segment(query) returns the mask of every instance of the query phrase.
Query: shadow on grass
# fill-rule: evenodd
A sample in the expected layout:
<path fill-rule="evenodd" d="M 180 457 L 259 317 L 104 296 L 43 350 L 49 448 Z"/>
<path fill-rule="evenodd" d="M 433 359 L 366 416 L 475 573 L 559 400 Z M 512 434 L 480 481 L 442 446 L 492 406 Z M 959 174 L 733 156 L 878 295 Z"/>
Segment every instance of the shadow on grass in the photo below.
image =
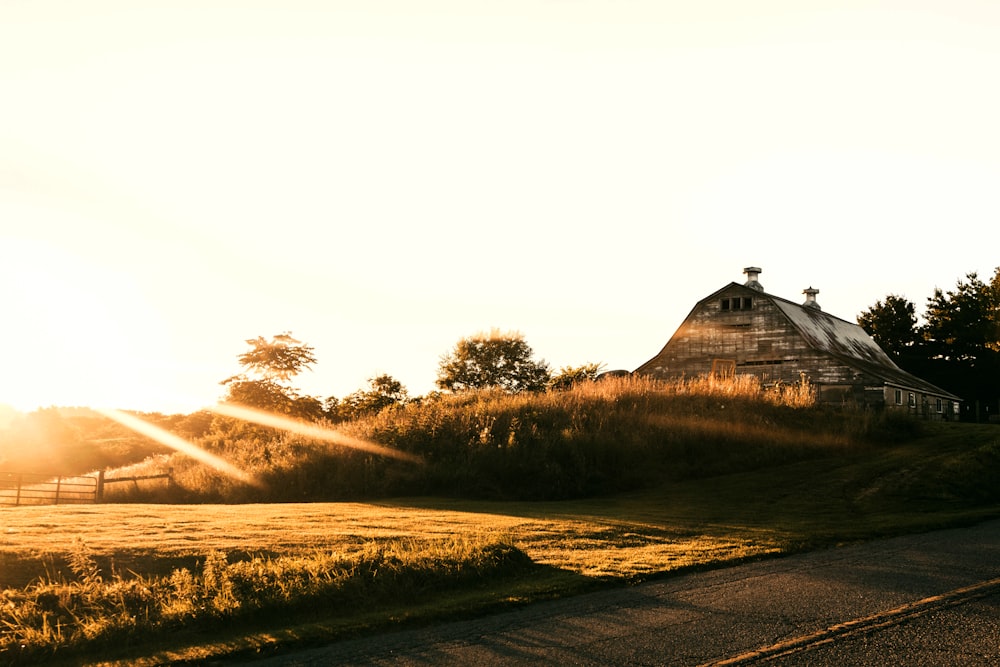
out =
<path fill-rule="evenodd" d="M 846 543 L 974 523 L 1000 515 L 1000 443 L 997 429 L 928 428 L 928 435 L 916 441 L 873 446 L 816 459 L 773 465 L 744 472 L 667 482 L 653 488 L 601 498 L 543 502 L 496 502 L 422 498 L 396 501 L 402 506 L 506 515 L 542 521 L 556 518 L 617 528 L 619 533 L 664 540 L 698 536 L 771 544 L 786 554 Z"/>

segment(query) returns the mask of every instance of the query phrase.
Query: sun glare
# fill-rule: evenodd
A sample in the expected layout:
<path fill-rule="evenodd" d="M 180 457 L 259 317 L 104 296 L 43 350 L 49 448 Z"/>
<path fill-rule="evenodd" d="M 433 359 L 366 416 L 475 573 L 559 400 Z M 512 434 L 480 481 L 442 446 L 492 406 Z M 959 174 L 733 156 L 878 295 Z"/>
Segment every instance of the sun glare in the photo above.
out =
<path fill-rule="evenodd" d="M 314 425 L 231 403 L 221 403 L 205 409 L 212 413 L 294 433 L 306 437 L 378 455 L 416 463 L 423 463 L 420 457 L 346 435 L 335 430 Z M 107 408 L 91 408 L 96 412 L 136 432 L 203 463 L 232 478 L 257 487 L 264 486 L 261 482 L 228 461 L 208 452 L 180 437 L 131 414 L 119 410 Z"/>
<path fill-rule="evenodd" d="M 221 403 L 205 409 L 213 413 L 283 430 L 307 437 L 366 452 L 416 463 L 424 462 L 420 457 L 346 435 L 338 431 L 272 414 L 232 403 Z"/>
<path fill-rule="evenodd" d="M 166 346 L 161 339 L 164 328 L 125 276 L 54 244 L 6 238 L 0 246 L 0 281 L 5 287 L 3 305 L 4 326 L 0 332 L 0 358 L 4 371 L 0 384 L 0 401 L 25 412 L 49 405 L 78 406 L 109 405 L 132 408 L 151 403 L 143 394 L 157 392 L 148 380 L 150 365 L 144 358 Z"/>
<path fill-rule="evenodd" d="M 103 409 L 94 408 L 96 412 L 158 442 L 199 461 L 230 477 L 257 487 L 262 486 L 261 482 L 227 461 L 204 450 L 176 435 L 162 429 L 130 414 L 114 409 Z"/>

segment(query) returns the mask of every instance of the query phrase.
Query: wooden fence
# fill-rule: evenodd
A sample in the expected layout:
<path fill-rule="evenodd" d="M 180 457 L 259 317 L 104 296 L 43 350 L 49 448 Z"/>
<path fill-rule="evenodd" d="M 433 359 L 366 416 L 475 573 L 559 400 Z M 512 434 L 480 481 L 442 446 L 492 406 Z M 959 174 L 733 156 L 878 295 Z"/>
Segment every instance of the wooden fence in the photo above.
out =
<path fill-rule="evenodd" d="M 156 480 L 166 480 L 167 484 L 172 484 L 172 467 L 167 473 L 137 476 L 125 477 L 105 478 L 103 470 L 98 474 L 99 482 L 98 487 L 97 502 L 101 502 L 104 497 L 104 490 L 107 484 L 132 483 L 139 490 L 139 481 Z"/>
<path fill-rule="evenodd" d="M 99 493 L 99 476 L 54 476 L 30 473 L 0 472 L 0 505 L 16 505 L 79 504 L 98 502 Z"/>
<path fill-rule="evenodd" d="M 91 504 L 102 502 L 106 485 L 117 483 L 132 483 L 138 486 L 138 481 L 160 479 L 171 480 L 172 473 L 131 477 L 106 478 L 103 470 L 94 475 L 76 476 L 54 476 L 34 473 L 4 472 L 0 471 L 0 506 L 7 505 Z"/>

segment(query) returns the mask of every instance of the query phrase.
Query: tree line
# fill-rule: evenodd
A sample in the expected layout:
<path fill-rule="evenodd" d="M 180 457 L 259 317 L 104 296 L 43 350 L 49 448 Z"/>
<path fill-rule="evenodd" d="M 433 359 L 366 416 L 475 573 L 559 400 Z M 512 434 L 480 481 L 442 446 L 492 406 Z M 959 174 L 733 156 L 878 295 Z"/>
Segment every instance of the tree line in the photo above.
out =
<path fill-rule="evenodd" d="M 534 353 L 521 333 L 493 331 L 461 339 L 449 353 L 441 356 L 436 391 L 424 396 L 411 397 L 403 383 L 386 373 L 368 379 L 368 386 L 343 397 L 330 396 L 324 399 L 304 394 L 293 385 L 296 377 L 317 362 L 313 347 L 294 338 L 290 332 L 245 340 L 248 350 L 237 357 L 242 371 L 220 382 L 225 388 L 223 400 L 306 421 L 328 421 L 340 423 L 378 414 L 388 407 L 435 400 L 441 393 L 493 387 L 512 393 L 565 388 L 582 379 L 596 380 L 602 364 L 590 363 L 553 372 L 546 362 L 534 359 Z M 0 468 L 14 471 L 73 474 L 128 465 L 171 450 L 85 408 L 51 407 L 11 418 L 6 427 L 0 427 Z M 188 439 L 195 440 L 221 434 L 224 438 L 237 437 L 225 430 L 227 421 L 202 410 L 188 415 L 142 414 L 144 420 Z"/>
<path fill-rule="evenodd" d="M 331 396 L 323 399 L 303 394 L 291 384 L 295 377 L 316 363 L 314 348 L 294 338 L 289 331 L 266 338 L 261 336 L 245 341 L 250 349 L 237 357 L 243 371 L 221 382 L 226 388 L 224 400 L 302 419 L 327 419 L 336 423 L 376 413 L 390 406 L 433 399 L 439 392 L 412 398 L 403 384 L 387 373 L 368 378 L 368 386 L 341 398 Z M 520 332 L 504 332 L 494 329 L 489 332 L 476 334 L 459 340 L 451 351 L 441 356 L 435 384 L 440 391 L 455 392 L 477 389 L 498 389 L 508 393 L 564 389 L 579 381 L 595 380 L 603 368 L 603 364 L 591 362 L 578 366 L 566 366 L 554 372 L 546 361 L 535 359 L 533 350 Z"/>
<path fill-rule="evenodd" d="M 857 322 L 893 360 L 901 368 L 961 397 L 964 403 L 963 418 L 973 421 L 995 420 L 1000 409 L 1000 266 L 989 281 L 982 280 L 976 272 L 969 273 L 947 292 L 937 287 L 925 303 L 922 322 L 918 322 L 916 305 L 903 296 L 890 294 L 857 316 Z"/>

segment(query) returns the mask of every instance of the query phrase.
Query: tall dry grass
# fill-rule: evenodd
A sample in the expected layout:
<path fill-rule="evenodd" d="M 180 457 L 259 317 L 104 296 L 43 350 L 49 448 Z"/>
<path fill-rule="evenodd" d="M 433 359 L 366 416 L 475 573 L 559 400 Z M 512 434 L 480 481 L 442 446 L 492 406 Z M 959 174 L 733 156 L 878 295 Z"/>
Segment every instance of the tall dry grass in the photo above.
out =
<path fill-rule="evenodd" d="M 369 543 L 355 553 L 324 552 L 233 560 L 219 550 L 207 553 L 196 570 L 176 569 L 164 577 L 102 572 L 87 546 L 80 541 L 67 559 L 72 578 L 50 576 L 24 588 L 0 590 L 0 665 L 42 664 L 57 657 L 96 655 L 133 646 L 141 646 L 166 634 L 224 626 L 234 623 L 282 624 L 298 613 L 351 614 L 359 608 L 417 600 L 433 592 L 517 575 L 533 565 L 528 557 L 503 536 L 456 537 L 435 541 L 397 540 Z"/>
<path fill-rule="evenodd" d="M 501 499 L 566 499 L 640 488 L 668 481 L 745 470 L 839 452 L 877 440 L 912 434 L 913 422 L 853 408 L 828 409 L 815 406 L 813 388 L 807 383 L 765 388 L 750 376 L 727 378 L 688 378 L 668 383 L 634 376 L 580 383 L 567 390 L 512 394 L 495 391 L 470 391 L 388 408 L 376 415 L 337 425 L 340 431 L 421 457 L 423 464 L 391 460 L 218 416 L 200 445 L 228 459 L 263 483 L 259 488 L 229 479 L 210 469 L 175 456 L 161 460 L 175 469 L 170 499 L 219 502 L 341 500 L 407 495 L 441 495 Z M 164 499 L 133 492 L 132 499 Z"/>

